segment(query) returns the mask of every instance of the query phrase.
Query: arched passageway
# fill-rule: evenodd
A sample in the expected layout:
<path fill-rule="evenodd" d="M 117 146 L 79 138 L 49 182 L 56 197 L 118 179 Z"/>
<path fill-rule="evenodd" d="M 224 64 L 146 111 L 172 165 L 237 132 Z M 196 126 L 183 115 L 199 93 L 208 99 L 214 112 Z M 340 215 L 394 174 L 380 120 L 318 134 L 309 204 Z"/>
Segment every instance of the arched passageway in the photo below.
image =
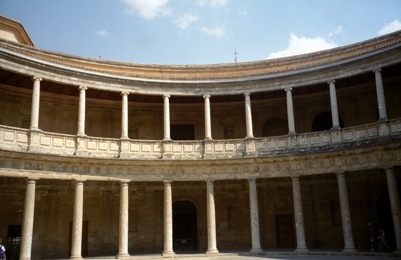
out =
<path fill-rule="evenodd" d="M 173 203 L 173 239 L 174 243 L 173 246 L 175 252 L 184 251 L 192 251 L 198 249 L 197 244 L 198 241 L 197 236 L 197 219 L 196 208 L 194 204 L 189 201 L 185 200 L 183 201 L 177 201 Z"/>

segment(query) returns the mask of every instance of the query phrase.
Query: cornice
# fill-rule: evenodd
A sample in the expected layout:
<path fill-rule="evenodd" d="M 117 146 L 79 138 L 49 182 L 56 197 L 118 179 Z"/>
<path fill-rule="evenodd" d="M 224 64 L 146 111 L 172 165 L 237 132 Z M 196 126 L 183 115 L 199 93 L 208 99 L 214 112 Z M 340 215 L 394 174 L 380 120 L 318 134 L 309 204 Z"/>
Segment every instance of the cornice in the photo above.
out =
<path fill-rule="evenodd" d="M 131 63 L 81 57 L 37 48 L 9 42 L 2 40 L 0 46 L 4 50 L 12 51 L 16 55 L 23 55 L 27 60 L 31 59 L 44 64 L 63 67 L 89 74 L 96 74 L 107 75 L 110 77 L 125 77 L 140 81 L 148 81 L 186 83 L 185 82 L 193 83 L 213 81 L 220 82 L 228 82 L 238 80 L 253 80 L 261 78 L 271 74 L 287 74 L 295 71 L 306 70 L 317 67 L 327 67 L 334 66 L 342 62 L 373 53 L 379 53 L 383 50 L 391 48 L 400 48 L 401 40 L 401 30 L 393 33 L 361 42 L 328 50 L 312 53 L 276 59 L 270 59 L 247 62 L 214 64 L 200 65 L 169 65 L 153 64 Z"/>

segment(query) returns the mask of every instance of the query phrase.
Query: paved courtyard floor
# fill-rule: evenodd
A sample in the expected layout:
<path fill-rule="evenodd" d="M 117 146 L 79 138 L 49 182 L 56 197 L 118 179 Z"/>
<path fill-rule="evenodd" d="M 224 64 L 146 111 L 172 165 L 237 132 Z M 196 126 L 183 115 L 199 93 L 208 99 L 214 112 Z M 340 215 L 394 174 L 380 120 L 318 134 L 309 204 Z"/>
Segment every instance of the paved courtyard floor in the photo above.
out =
<path fill-rule="evenodd" d="M 390 260 L 401 259 L 401 254 L 390 253 L 372 252 L 369 251 L 365 252 L 347 253 L 328 251 L 314 251 L 304 254 L 299 254 L 292 252 L 276 251 L 278 252 L 264 252 L 257 255 L 253 255 L 247 252 L 228 252 L 215 255 L 207 255 L 203 253 L 177 254 L 173 256 L 162 256 L 159 254 L 131 255 L 130 260 L 155 260 L 160 259 L 195 260 L 266 260 L 264 259 L 277 260 L 297 259 L 306 260 L 321 260 L 319 259 L 328 260 L 377 260 L 386 259 Z M 107 260 L 116 259 L 115 255 L 107 257 L 90 257 L 84 259 L 97 260 Z"/>

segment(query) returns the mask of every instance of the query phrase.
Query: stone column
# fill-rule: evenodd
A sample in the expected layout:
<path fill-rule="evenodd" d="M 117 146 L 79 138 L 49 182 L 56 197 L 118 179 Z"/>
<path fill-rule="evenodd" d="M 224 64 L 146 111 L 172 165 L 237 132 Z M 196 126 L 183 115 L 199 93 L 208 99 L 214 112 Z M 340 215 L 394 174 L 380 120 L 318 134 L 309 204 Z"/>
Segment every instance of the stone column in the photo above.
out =
<path fill-rule="evenodd" d="M 85 136 L 85 130 L 86 104 L 86 93 L 87 87 L 81 86 L 79 88 L 80 92 L 79 99 L 79 105 L 78 124 L 78 131 L 77 135 L 80 136 Z"/>
<path fill-rule="evenodd" d="M 331 108 L 332 122 L 333 126 L 332 127 L 333 129 L 337 129 L 340 128 L 339 120 L 338 107 L 337 99 L 336 94 L 335 80 L 330 80 L 328 82 L 330 90 L 330 100 Z"/>
<path fill-rule="evenodd" d="M 33 86 L 32 98 L 31 111 L 31 117 L 30 130 L 39 130 L 39 116 L 40 96 L 40 82 L 42 79 L 37 77 L 33 77 L 32 80 L 34 81 Z"/>
<path fill-rule="evenodd" d="M 246 122 L 246 126 L 247 134 L 246 138 L 252 138 L 254 137 L 253 132 L 253 124 L 252 119 L 251 104 L 250 93 L 245 93 L 245 108 Z"/>
<path fill-rule="evenodd" d="M 288 121 L 289 135 L 293 135 L 296 134 L 295 129 L 294 111 L 293 108 L 292 89 L 293 88 L 287 88 L 283 89 L 286 91 L 287 111 Z"/>
<path fill-rule="evenodd" d="M 121 93 L 122 99 L 122 107 L 121 126 L 121 139 L 126 139 L 130 138 L 128 136 L 128 97 L 129 93 L 125 92 L 123 92 Z"/>
<path fill-rule="evenodd" d="M 164 250 L 162 254 L 164 256 L 170 256 L 175 254 L 173 250 L 173 222 L 172 201 L 172 196 L 171 181 L 164 181 Z"/>
<path fill-rule="evenodd" d="M 170 95 L 163 95 L 164 103 L 164 140 L 171 140 L 170 133 L 170 108 L 169 101 Z"/>
<path fill-rule="evenodd" d="M 294 176 L 296 177 L 292 177 L 293 199 L 294 208 L 295 222 L 297 245 L 295 252 L 308 252 L 305 239 L 304 222 L 303 212 L 302 201 L 301 187 L 300 182 L 300 177 L 298 176 Z"/>
<path fill-rule="evenodd" d="M 119 232 L 119 252 L 117 256 L 118 259 L 129 258 L 130 256 L 128 252 L 128 240 L 129 218 L 129 192 L 128 185 L 129 181 L 121 181 L 120 184 L 120 209 Z"/>
<path fill-rule="evenodd" d="M 401 253 L 401 219 L 399 195 L 398 191 L 397 182 L 394 174 L 394 170 L 395 169 L 391 168 L 390 169 L 386 169 L 387 181 L 389 196 L 392 215 L 393 224 L 396 242 L 396 248 L 395 253 Z"/>
<path fill-rule="evenodd" d="M 20 255 L 19 259 L 23 260 L 27 260 L 31 259 L 32 238 L 33 234 L 34 215 L 35 201 L 36 180 L 32 179 L 28 179 L 27 183 L 24 208 L 23 216 L 22 231 L 21 238 Z"/>
<path fill-rule="evenodd" d="M 208 180 L 206 181 L 207 185 L 207 226 L 208 244 L 208 248 L 206 254 L 215 254 L 219 253 L 217 249 L 216 234 L 216 229 L 215 210 L 214 189 L 214 181 L 212 180 Z"/>
<path fill-rule="evenodd" d="M 72 231 L 71 254 L 70 259 L 82 259 L 82 237 L 83 215 L 83 198 L 84 180 L 75 180 L 75 188 L 74 205 L 73 212 Z"/>
<path fill-rule="evenodd" d="M 343 252 L 355 252 L 357 251 L 354 245 L 352 230 L 351 217 L 349 205 L 349 201 L 347 188 L 346 181 L 344 173 L 336 173 L 337 176 L 339 193 L 341 213 L 343 230 L 344 242 L 344 247 Z"/>
<path fill-rule="evenodd" d="M 249 188 L 250 210 L 250 214 L 252 243 L 252 247 L 250 251 L 252 253 L 259 253 L 263 251 L 261 248 L 260 241 L 259 219 L 258 208 L 258 202 L 257 189 L 256 180 L 254 179 L 249 179 Z"/>
<path fill-rule="evenodd" d="M 376 88 L 378 105 L 379 113 L 379 120 L 381 121 L 385 121 L 388 119 L 387 116 L 386 105 L 384 92 L 382 78 L 381 73 L 381 69 L 376 69 L 373 71 L 375 75 Z"/>
<path fill-rule="evenodd" d="M 211 128 L 211 119 L 210 102 L 210 95 L 205 95 L 203 96 L 204 100 L 205 125 L 205 138 L 206 140 L 210 140 L 212 139 Z"/>

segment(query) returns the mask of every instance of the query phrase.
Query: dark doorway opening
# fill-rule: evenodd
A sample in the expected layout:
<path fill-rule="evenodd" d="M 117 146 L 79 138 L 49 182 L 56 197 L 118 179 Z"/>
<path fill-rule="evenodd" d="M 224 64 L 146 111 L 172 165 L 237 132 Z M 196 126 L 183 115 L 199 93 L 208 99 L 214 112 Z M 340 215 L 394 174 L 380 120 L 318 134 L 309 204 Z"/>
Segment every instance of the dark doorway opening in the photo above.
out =
<path fill-rule="evenodd" d="M 395 237 L 391 209 L 388 192 L 387 190 L 382 192 L 378 198 L 376 205 L 376 208 L 378 216 L 378 227 L 382 227 L 385 233 L 385 240 L 388 245 L 393 249 L 396 247 Z"/>
<path fill-rule="evenodd" d="M 333 126 L 332 120 L 332 116 L 331 112 L 323 112 L 315 117 L 312 124 L 312 130 L 313 132 L 317 131 L 321 131 L 330 130 Z M 339 123 L 341 128 L 345 127 L 343 121 L 341 117 L 339 117 Z"/>
<path fill-rule="evenodd" d="M 291 214 L 284 214 L 282 215 L 275 215 L 276 234 L 277 244 L 277 248 L 287 248 L 285 249 L 292 248 L 290 249 L 295 248 L 295 239 L 294 228 L 293 215 Z"/>
<path fill-rule="evenodd" d="M 188 201 L 177 201 L 173 203 L 173 239 L 174 243 L 173 246 L 174 251 L 190 251 L 197 250 L 197 224 L 196 207 L 192 202 Z"/>
<path fill-rule="evenodd" d="M 173 124 L 170 126 L 171 132 L 171 139 L 176 140 L 195 140 L 195 138 L 194 125 L 188 124 Z"/>

